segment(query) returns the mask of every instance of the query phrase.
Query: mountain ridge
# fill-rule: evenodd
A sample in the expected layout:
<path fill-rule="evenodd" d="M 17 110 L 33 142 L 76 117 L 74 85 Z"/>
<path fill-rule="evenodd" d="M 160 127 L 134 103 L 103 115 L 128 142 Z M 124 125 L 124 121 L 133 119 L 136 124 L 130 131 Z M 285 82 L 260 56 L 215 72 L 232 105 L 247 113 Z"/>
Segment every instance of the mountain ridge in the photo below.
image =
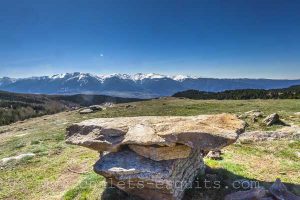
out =
<path fill-rule="evenodd" d="M 180 75 L 170 76 L 153 73 L 146 74 L 138 73 L 133 75 L 125 74 L 98 75 L 87 73 L 73 72 L 73 73 L 58 74 L 51 76 L 44 76 L 24 78 L 12 78 L 6 77 L 0 78 L 0 90 L 22 93 L 49 94 L 100 94 L 124 97 L 149 98 L 174 95 L 174 93 L 191 89 L 212 92 L 218 92 L 226 90 L 245 89 L 269 89 L 284 88 L 300 84 L 300 79 L 296 80 L 278 79 L 251 79 L 247 78 L 231 79 L 209 78 L 196 77 Z"/>

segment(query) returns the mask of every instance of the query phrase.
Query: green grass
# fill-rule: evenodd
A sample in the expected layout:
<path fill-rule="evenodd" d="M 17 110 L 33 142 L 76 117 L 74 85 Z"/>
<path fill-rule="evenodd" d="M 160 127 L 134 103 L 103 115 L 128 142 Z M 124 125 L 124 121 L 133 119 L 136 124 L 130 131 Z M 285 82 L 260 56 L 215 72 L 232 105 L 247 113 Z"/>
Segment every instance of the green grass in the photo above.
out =
<path fill-rule="evenodd" d="M 66 200 L 71 200 L 75 199 L 82 200 L 91 199 L 92 197 L 96 197 L 100 195 L 104 188 L 105 187 L 104 178 L 100 176 L 93 172 L 88 173 L 81 182 L 73 188 L 66 192 L 63 198 Z"/>
<path fill-rule="evenodd" d="M 234 144 L 229 146 L 224 149 L 224 159 L 219 161 L 209 159 L 205 159 L 206 164 L 211 168 L 217 171 L 223 168 L 223 177 L 226 176 L 229 182 L 242 178 L 249 180 L 258 180 L 262 185 L 269 186 L 276 178 L 280 178 L 283 182 L 288 183 L 289 189 L 296 194 L 300 196 L 300 176 L 299 172 L 300 168 L 300 158 L 296 156 L 295 152 L 300 150 L 299 145 L 300 141 L 289 141 L 283 140 L 281 141 L 275 141 L 263 142 L 248 144 Z"/>
<path fill-rule="evenodd" d="M 131 103 L 132 107 L 126 108 L 126 104 L 121 104 L 106 110 L 86 115 L 79 115 L 76 111 L 70 112 L 65 112 L 49 116 L 45 116 L 28 120 L 14 124 L 0 127 L 0 159 L 29 152 L 37 154 L 31 159 L 12 163 L 0 169 L 0 199 L 98 199 L 105 187 L 105 182 L 103 177 L 96 175 L 92 170 L 92 166 L 98 158 L 98 153 L 85 148 L 64 144 L 65 128 L 72 123 L 92 118 L 99 117 L 137 116 L 146 115 L 196 115 L 200 114 L 233 113 L 239 115 L 247 111 L 257 109 L 263 111 L 266 115 L 276 112 L 287 122 L 300 125 L 300 117 L 292 114 L 300 111 L 300 100 L 251 100 L 247 101 L 237 100 L 229 100 L 223 101 L 213 100 L 205 101 L 167 98 L 169 99 L 152 100 L 143 102 Z M 233 178 L 237 176 L 259 180 L 264 182 L 273 181 L 278 177 L 286 182 L 300 185 L 300 163 L 294 152 L 300 151 L 300 141 L 275 141 L 245 144 L 236 144 L 225 148 L 224 160 L 218 161 L 206 160 L 207 164 L 214 169 L 223 169 L 222 173 L 226 176 Z M 267 130 L 275 128 L 266 127 L 259 123 L 249 122 L 248 130 L 255 129 Z M 75 173 L 71 171 L 83 172 L 85 173 Z"/>

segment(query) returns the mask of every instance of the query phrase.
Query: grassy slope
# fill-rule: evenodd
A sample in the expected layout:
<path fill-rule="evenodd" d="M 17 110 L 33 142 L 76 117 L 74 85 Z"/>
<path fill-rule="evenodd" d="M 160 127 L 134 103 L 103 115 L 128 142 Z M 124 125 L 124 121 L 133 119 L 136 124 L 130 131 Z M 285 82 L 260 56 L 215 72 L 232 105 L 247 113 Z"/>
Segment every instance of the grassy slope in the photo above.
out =
<path fill-rule="evenodd" d="M 186 100 L 169 98 L 169 99 L 154 100 L 143 102 L 131 103 L 132 107 L 128 108 L 123 105 L 103 111 L 83 116 L 74 111 L 61 113 L 28 120 L 7 126 L 0 127 L 0 159 L 6 157 L 17 155 L 23 153 L 32 152 L 38 155 L 32 159 L 10 164 L 0 170 L 0 199 L 62 199 L 97 199 L 105 187 L 105 183 L 102 177 L 92 172 L 92 165 L 98 158 L 97 152 L 75 146 L 65 145 L 64 140 L 65 129 L 69 124 L 90 118 L 99 117 L 133 116 L 146 115 L 186 115 L 209 114 L 226 112 L 239 114 L 254 109 L 259 109 L 267 114 L 278 112 L 286 121 L 300 124 L 300 117 L 292 114 L 300 110 L 300 100 L 280 100 L 218 101 L 214 100 L 208 101 Z M 294 153 L 300 150 L 299 141 L 277 141 L 243 145 L 234 144 L 225 149 L 225 159 L 221 161 L 206 160 L 207 164 L 214 169 L 223 169 L 233 177 L 238 176 L 256 179 L 262 181 L 274 181 L 278 176 L 288 183 L 300 184 L 300 169 L 299 160 Z M 263 126 L 250 124 L 250 129 L 267 129 Z M 294 192 L 300 194 L 299 187 L 294 187 Z M 198 194 L 196 190 L 190 194 Z"/>

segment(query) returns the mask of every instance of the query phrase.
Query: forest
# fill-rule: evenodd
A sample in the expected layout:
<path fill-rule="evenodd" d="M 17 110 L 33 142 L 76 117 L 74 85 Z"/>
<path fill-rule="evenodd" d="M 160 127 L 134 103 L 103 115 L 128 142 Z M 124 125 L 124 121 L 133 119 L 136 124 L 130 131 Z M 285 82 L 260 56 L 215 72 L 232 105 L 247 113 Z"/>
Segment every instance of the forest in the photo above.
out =
<path fill-rule="evenodd" d="M 262 90 L 264 89 L 250 89 L 232 90 L 228 90 L 220 92 L 209 92 L 194 90 L 188 90 L 180 92 L 175 93 L 172 97 L 182 97 L 192 99 L 202 99 L 209 100 L 207 99 L 226 100 L 238 100 L 259 99 L 300 99 L 300 85 L 296 85 L 298 86 L 292 86 L 288 88 L 278 89 Z"/>

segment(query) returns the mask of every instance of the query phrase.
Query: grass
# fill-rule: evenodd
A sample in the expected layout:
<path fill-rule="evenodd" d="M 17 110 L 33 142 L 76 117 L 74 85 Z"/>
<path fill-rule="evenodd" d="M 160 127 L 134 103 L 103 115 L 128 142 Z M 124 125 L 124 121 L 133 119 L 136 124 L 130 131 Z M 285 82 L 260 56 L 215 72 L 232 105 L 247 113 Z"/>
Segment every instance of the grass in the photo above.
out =
<path fill-rule="evenodd" d="M 250 179 L 258 179 L 262 181 L 274 181 L 274 177 L 283 178 L 281 179 L 290 183 L 299 184 L 300 182 L 300 176 L 299 172 L 300 166 L 299 159 L 296 155 L 295 152 L 300 150 L 299 146 L 298 148 L 299 141 L 288 141 L 282 140 L 280 141 L 276 141 L 262 142 L 242 145 L 236 144 L 229 146 L 224 149 L 225 154 L 224 156 L 224 160 L 219 161 L 215 161 L 207 159 L 207 163 L 209 167 L 216 168 L 223 168 L 229 171 L 236 172 L 236 174 Z M 239 166 L 240 165 L 247 166 L 241 170 L 236 169 L 232 167 Z M 291 146 L 288 144 L 292 144 Z M 298 171 L 294 170 L 298 169 Z"/>
<path fill-rule="evenodd" d="M 0 127 L 0 159 L 29 152 L 37 154 L 32 159 L 11 163 L 6 166 L 2 166 L 0 172 L 0 199 L 98 199 L 105 187 L 105 182 L 103 177 L 96 175 L 92 170 L 92 166 L 98 158 L 98 153 L 82 147 L 67 145 L 64 141 L 65 128 L 72 123 L 96 117 L 108 117 L 154 115 L 186 115 L 213 114 L 227 112 L 239 115 L 247 111 L 257 109 L 263 111 L 266 115 L 276 112 L 287 122 L 300 125 L 300 117 L 292 114 L 300 111 L 300 100 L 251 100 L 247 101 L 237 100 L 220 101 L 216 100 L 194 100 L 166 98 L 141 102 L 130 103 L 131 107 L 126 108 L 126 104 L 121 104 L 106 110 L 86 115 L 80 115 L 75 111 L 56 114 L 27 120 L 6 126 Z M 265 182 L 272 182 L 278 177 L 284 181 L 296 185 L 300 185 L 300 165 L 299 159 L 295 153 L 300 151 L 300 141 L 274 141 L 267 142 L 244 144 L 235 144 L 225 148 L 224 159 L 220 161 L 206 160 L 207 165 L 216 170 L 223 169 L 223 175 L 233 178 L 238 176 Z M 249 120 L 249 130 L 270 130 L 275 128 L 264 127 L 261 123 L 254 123 Z"/>
<path fill-rule="evenodd" d="M 296 156 L 295 152 L 300 151 L 299 145 L 300 141 L 290 141 L 282 140 L 280 141 L 275 141 L 263 142 L 248 144 L 236 144 L 228 146 L 224 150 L 224 159 L 219 161 L 209 159 L 205 159 L 206 164 L 212 169 L 216 171 L 219 169 L 223 169 L 224 174 L 221 176 L 230 176 L 225 178 L 228 182 L 232 182 L 241 178 L 248 180 L 254 180 L 259 181 L 260 185 L 269 187 L 272 182 L 277 178 L 279 178 L 289 186 L 290 191 L 300 196 L 300 158 Z"/>
<path fill-rule="evenodd" d="M 63 198 L 66 200 L 80 199 L 81 200 L 89 199 L 93 198 L 97 199 L 105 187 L 104 178 L 100 176 L 93 172 L 90 172 L 90 173 L 86 175 L 84 179 L 77 185 L 73 188 L 66 192 Z"/>

